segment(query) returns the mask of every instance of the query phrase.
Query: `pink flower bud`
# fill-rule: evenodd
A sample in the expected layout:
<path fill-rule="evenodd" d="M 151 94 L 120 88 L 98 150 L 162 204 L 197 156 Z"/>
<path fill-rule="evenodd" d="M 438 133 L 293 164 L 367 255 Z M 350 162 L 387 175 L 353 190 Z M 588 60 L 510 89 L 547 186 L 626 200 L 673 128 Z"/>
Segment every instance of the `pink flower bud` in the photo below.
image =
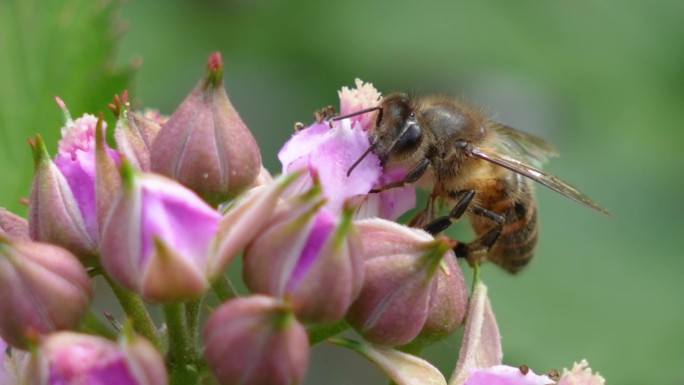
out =
<path fill-rule="evenodd" d="M 471 369 L 468 378 L 463 385 L 548 385 L 554 383 L 547 375 L 539 375 L 535 373 L 530 369 L 524 369 L 503 365 L 498 365 L 489 368 Z"/>
<path fill-rule="evenodd" d="M 217 204 L 234 197 L 251 186 L 261 169 L 261 158 L 257 143 L 231 103 L 222 85 L 222 65 L 220 53 L 216 52 L 209 56 L 206 76 L 187 97 L 164 125 L 153 143 L 151 155 L 152 170 L 177 180 L 197 193 L 210 203 Z"/>
<path fill-rule="evenodd" d="M 96 169 L 96 131 L 100 131 L 99 136 L 103 133 L 106 125 L 102 120 L 87 114 L 73 122 L 61 99 L 57 99 L 65 114 L 66 124 L 62 129 L 62 138 L 59 143 L 59 150 L 53 162 L 48 155 L 45 144 L 40 136 L 36 136 L 31 142 L 34 158 L 35 172 L 29 199 L 29 228 L 32 239 L 58 244 L 70 250 L 80 257 L 91 257 L 95 255 L 98 242 L 98 222 L 95 181 Z M 118 161 L 118 156 L 114 150 L 105 146 L 102 150 L 112 161 Z"/>
<path fill-rule="evenodd" d="M 152 345 L 141 337 L 134 336 L 118 344 L 101 337 L 70 332 L 63 332 L 50 335 L 42 341 L 38 351 L 31 356 L 31 384 L 40 385 L 118 384 L 116 385 L 167 385 L 167 376 L 162 358 Z"/>
<path fill-rule="evenodd" d="M 352 209 L 348 208 L 338 217 L 325 208 L 318 209 L 323 202 L 319 200 L 317 204 L 310 201 L 302 201 L 280 211 L 273 223 L 262 231 L 247 248 L 244 255 L 243 276 L 246 284 L 252 291 L 288 300 L 299 318 L 306 322 L 327 323 L 340 320 L 358 294 L 363 279 L 362 256 L 359 236 L 351 223 Z"/>
<path fill-rule="evenodd" d="M 266 296 L 255 295 L 233 299 L 223 304 L 211 314 L 205 325 L 203 336 L 205 347 L 204 356 L 208 365 L 214 373 L 220 384 L 236 384 L 249 385 L 256 384 L 285 385 L 298 384 L 302 379 L 306 371 L 309 353 L 308 337 L 304 328 L 296 319 L 289 307 L 277 300 Z"/>
<path fill-rule="evenodd" d="M 175 181 L 153 174 L 136 173 L 125 162 L 122 168 L 124 184 L 122 193 L 114 204 L 102 231 L 101 258 L 103 266 L 118 283 L 152 301 L 181 301 L 200 296 L 209 286 L 208 278 L 213 272 L 207 271 L 208 253 L 212 248 L 220 217 L 219 213 L 209 206 L 192 192 Z"/>
<path fill-rule="evenodd" d="M 468 293 L 465 281 L 459 264 L 454 256 L 448 256 L 442 260 L 442 264 L 435 274 L 436 283 L 433 287 L 433 292 L 430 293 L 430 301 L 426 321 L 418 335 L 411 343 L 416 346 L 424 346 L 443 339 L 453 334 L 463 324 L 468 302 Z"/>
<path fill-rule="evenodd" d="M 365 339 L 376 344 L 395 345 L 406 344 L 415 338 L 425 325 L 432 303 L 432 297 L 437 291 L 439 273 L 443 258 L 455 258 L 451 250 L 452 242 L 445 239 L 435 239 L 424 231 L 410 228 L 386 220 L 374 219 L 356 222 L 362 237 L 365 260 L 365 277 L 364 284 L 358 297 L 348 312 L 346 319 Z M 457 270 L 448 273 L 456 274 Z"/>
<path fill-rule="evenodd" d="M 218 273 L 222 273 L 231 260 L 252 241 L 262 230 L 265 225 L 272 221 L 272 216 L 276 207 L 285 188 L 298 178 L 300 174 L 293 173 L 281 177 L 277 180 L 261 186 L 254 187 L 228 206 L 226 215 L 220 220 L 218 235 L 218 250 L 209 262 L 209 270 Z"/>
<path fill-rule="evenodd" d="M 593 373 L 587 361 L 583 359 L 578 363 L 574 363 L 572 370 L 564 369 L 561 377 L 558 382 L 558 385 L 605 385 L 605 379 L 597 373 Z"/>
<path fill-rule="evenodd" d="M 76 327 L 87 310 L 92 297 L 92 287 L 87 273 L 77 258 L 66 250 L 56 246 L 23 240 L 4 240 L 0 238 L 0 307 L 3 311 L 0 321 L 0 336 L 11 345 L 20 348 L 27 348 L 27 340 L 55 331 Z"/>
<path fill-rule="evenodd" d="M 81 180 L 83 184 L 82 190 L 78 190 L 82 200 L 78 200 L 67 179 L 60 169 L 50 159 L 41 136 L 37 136 L 31 143 L 34 155 L 35 173 L 29 199 L 29 227 L 31 238 L 36 240 L 53 243 L 63 246 L 81 257 L 91 256 L 96 253 L 96 225 L 97 221 L 95 209 L 94 171 L 91 179 L 85 173 L 82 178 L 73 179 Z"/>
<path fill-rule="evenodd" d="M 161 128 L 159 123 L 153 120 L 147 118 L 134 111 L 129 111 L 126 105 L 116 124 L 114 135 L 118 149 L 134 167 L 143 171 L 150 171 L 151 167 L 150 162 L 150 148 Z"/>
<path fill-rule="evenodd" d="M 4 237 L 13 239 L 30 240 L 29 233 L 28 223 L 26 219 L 10 212 L 4 208 L 0 208 L 0 237 Z"/>

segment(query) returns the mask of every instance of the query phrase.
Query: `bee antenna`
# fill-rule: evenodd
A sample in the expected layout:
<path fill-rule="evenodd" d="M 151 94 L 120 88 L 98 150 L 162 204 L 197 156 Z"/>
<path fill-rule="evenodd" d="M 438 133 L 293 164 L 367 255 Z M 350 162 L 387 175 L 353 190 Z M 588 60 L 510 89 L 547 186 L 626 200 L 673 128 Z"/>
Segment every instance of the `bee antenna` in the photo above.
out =
<path fill-rule="evenodd" d="M 349 114 L 335 117 L 332 118 L 331 121 L 336 121 L 341 120 L 355 116 L 370 112 L 377 110 L 381 110 L 383 108 L 379 106 L 374 106 L 376 107 L 371 107 L 357 111 L 350 113 Z"/>
<path fill-rule="evenodd" d="M 351 173 L 363 160 L 377 145 L 377 141 L 371 144 L 359 157 L 350 167 L 347 172 L 347 177 L 349 177 Z"/>

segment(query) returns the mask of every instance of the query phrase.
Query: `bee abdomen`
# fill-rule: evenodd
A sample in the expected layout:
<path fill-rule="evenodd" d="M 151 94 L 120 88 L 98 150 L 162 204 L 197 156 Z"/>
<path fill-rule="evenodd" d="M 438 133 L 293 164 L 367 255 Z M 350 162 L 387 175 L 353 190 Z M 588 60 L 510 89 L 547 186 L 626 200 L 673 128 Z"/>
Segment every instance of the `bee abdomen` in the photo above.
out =
<path fill-rule="evenodd" d="M 503 213 L 504 222 L 501 233 L 492 247 L 487 254 L 487 259 L 512 273 L 516 273 L 530 262 L 534 254 L 537 241 L 537 216 L 535 202 L 530 195 L 516 201 L 503 199 L 492 206 L 497 208 L 496 212 Z M 478 219 L 473 225 L 477 234 L 481 235 L 491 228 L 492 224 Z"/>

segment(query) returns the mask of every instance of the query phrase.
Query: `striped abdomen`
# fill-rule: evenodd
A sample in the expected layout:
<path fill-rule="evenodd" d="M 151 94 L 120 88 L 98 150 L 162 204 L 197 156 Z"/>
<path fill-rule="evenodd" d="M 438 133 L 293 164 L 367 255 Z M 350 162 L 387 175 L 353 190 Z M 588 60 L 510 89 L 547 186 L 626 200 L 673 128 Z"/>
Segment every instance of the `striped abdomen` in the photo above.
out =
<path fill-rule="evenodd" d="M 487 254 L 487 259 L 512 273 L 516 273 L 530 261 L 534 253 L 538 235 L 537 224 L 536 202 L 529 181 L 516 178 L 518 183 L 511 187 L 516 187 L 517 191 L 506 191 L 498 190 L 502 193 L 487 196 L 486 200 L 481 203 L 483 207 L 503 216 L 504 220 L 502 232 Z M 497 224 L 488 219 L 471 215 L 470 216 L 471 223 L 478 237 L 493 228 Z"/>

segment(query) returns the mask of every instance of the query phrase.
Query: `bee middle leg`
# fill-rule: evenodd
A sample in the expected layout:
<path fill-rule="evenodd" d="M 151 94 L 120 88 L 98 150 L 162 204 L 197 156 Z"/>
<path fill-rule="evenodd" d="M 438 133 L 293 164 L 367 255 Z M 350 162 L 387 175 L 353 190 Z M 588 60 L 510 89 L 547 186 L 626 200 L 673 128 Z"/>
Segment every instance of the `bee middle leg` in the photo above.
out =
<path fill-rule="evenodd" d="M 503 230 L 504 222 L 504 216 L 475 204 L 471 204 L 470 210 L 473 214 L 481 216 L 494 221 L 496 225 L 473 241 L 466 243 L 459 243 L 453 248 L 457 258 L 466 258 L 470 265 L 479 264 L 482 260 L 486 259 L 486 254 L 495 243 Z"/>

